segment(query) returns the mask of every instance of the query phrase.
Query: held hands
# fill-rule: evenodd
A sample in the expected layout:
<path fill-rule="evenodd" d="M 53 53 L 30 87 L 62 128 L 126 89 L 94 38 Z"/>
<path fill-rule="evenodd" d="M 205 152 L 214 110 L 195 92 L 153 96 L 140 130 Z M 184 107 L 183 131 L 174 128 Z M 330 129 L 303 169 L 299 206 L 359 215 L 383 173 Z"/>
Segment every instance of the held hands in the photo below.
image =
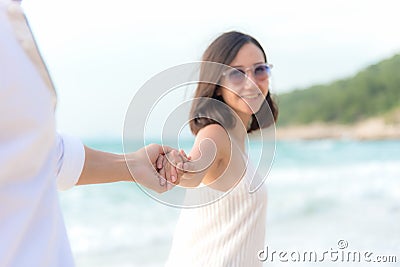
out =
<path fill-rule="evenodd" d="M 125 159 L 131 175 L 136 182 L 158 193 L 162 193 L 172 189 L 175 185 L 179 183 L 180 179 L 185 172 L 184 170 L 188 167 L 188 163 L 190 159 L 182 150 L 178 151 L 167 146 L 163 146 L 156 144 L 150 144 L 143 148 L 138 150 L 135 152 L 125 155 Z"/>
<path fill-rule="evenodd" d="M 160 186 L 164 186 L 165 183 L 168 191 L 175 185 L 179 184 L 181 178 L 188 166 L 188 162 L 189 162 L 191 158 L 187 156 L 183 150 L 178 151 L 173 149 L 165 154 L 160 154 L 157 159 L 156 164 L 156 168 L 159 174 L 166 179 L 160 179 Z"/>

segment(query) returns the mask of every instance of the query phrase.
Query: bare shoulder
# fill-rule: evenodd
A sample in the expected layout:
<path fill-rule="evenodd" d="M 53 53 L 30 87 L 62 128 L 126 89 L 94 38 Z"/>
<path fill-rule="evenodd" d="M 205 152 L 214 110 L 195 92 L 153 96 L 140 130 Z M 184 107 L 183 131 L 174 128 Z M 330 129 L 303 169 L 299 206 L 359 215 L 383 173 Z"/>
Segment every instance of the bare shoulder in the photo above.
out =
<path fill-rule="evenodd" d="M 203 128 L 199 131 L 196 137 L 196 141 L 197 143 L 202 142 L 202 141 L 207 139 L 213 141 L 213 142 L 216 146 L 219 156 L 223 156 L 229 153 L 231 145 L 230 144 L 230 140 L 229 136 L 227 132 L 221 125 L 217 124 L 210 124 Z"/>
<path fill-rule="evenodd" d="M 227 132 L 221 125 L 217 124 L 211 124 L 206 126 L 199 131 L 197 135 L 197 138 L 202 139 L 209 138 L 215 141 L 222 142 L 226 144 L 229 144 L 229 136 Z"/>

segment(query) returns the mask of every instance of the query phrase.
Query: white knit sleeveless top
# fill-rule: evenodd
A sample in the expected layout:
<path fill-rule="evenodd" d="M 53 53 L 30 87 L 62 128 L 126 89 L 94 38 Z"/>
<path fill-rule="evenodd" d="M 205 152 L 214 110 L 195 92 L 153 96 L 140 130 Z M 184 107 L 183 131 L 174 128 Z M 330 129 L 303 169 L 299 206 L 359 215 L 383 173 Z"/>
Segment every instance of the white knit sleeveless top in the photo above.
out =
<path fill-rule="evenodd" d="M 258 260 L 258 251 L 264 248 L 266 221 L 267 189 L 265 183 L 255 192 L 249 193 L 249 186 L 255 172 L 253 168 L 249 163 L 245 174 L 239 183 L 226 195 L 214 203 L 197 208 L 182 209 L 176 228 L 169 257 L 166 266 L 171 267 L 189 266 L 192 267 L 221 267 L 225 266 L 234 267 L 245 267 L 262 266 L 262 262 Z M 202 196 L 206 202 L 212 193 L 205 193 Z"/>

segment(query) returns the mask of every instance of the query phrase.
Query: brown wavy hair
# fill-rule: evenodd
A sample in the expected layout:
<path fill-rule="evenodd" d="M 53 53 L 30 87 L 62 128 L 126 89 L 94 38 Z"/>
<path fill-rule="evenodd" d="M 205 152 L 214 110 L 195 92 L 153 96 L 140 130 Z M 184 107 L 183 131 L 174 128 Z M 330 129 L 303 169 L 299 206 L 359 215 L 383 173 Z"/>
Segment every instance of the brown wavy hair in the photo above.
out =
<path fill-rule="evenodd" d="M 202 59 L 202 63 L 200 69 L 200 81 L 209 81 L 207 82 L 199 82 L 195 92 L 195 99 L 191 107 L 190 116 L 191 119 L 189 123 L 192 133 L 196 135 L 200 129 L 210 124 L 221 124 L 223 127 L 234 128 L 236 121 L 231 109 L 227 104 L 224 105 L 219 102 L 225 103 L 221 95 L 217 95 L 224 65 L 229 65 L 234 59 L 242 47 L 248 43 L 252 43 L 258 47 L 262 52 L 264 57 L 265 62 L 267 62 L 267 58 L 264 50 L 258 41 L 250 35 L 235 31 L 231 31 L 222 34 L 210 44 L 204 53 Z M 267 127 L 277 121 L 278 113 L 278 108 L 272 97 L 269 90 L 266 99 L 257 113 L 253 114 L 248 132 Z M 221 64 L 211 64 L 206 62 L 216 62 Z M 272 118 L 269 116 L 272 112 Z"/>

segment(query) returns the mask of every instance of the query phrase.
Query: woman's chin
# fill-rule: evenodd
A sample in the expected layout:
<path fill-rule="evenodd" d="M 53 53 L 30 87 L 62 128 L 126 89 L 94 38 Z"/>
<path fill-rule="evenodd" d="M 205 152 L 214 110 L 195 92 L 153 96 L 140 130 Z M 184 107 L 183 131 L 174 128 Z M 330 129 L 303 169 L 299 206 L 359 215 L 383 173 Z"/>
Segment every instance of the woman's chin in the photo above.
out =
<path fill-rule="evenodd" d="M 247 108 L 245 113 L 248 114 L 252 115 L 253 114 L 257 113 L 260 109 L 262 105 L 262 102 L 258 103 L 247 103 Z"/>

